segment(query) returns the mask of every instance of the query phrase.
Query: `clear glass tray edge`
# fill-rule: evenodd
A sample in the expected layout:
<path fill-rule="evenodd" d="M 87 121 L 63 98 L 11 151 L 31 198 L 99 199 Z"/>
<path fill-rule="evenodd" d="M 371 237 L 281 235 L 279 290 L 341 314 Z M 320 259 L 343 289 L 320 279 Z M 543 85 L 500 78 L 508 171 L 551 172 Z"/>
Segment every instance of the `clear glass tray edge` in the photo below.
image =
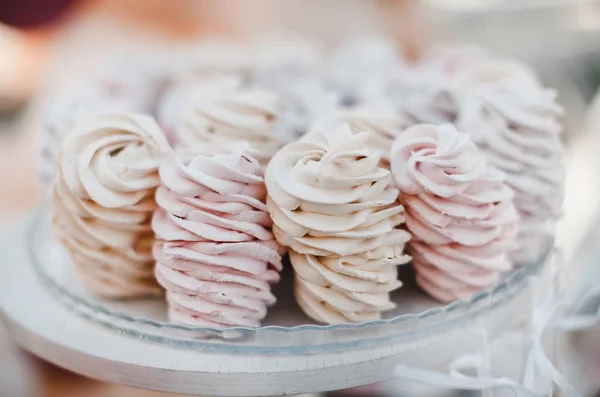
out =
<path fill-rule="evenodd" d="M 413 336 L 417 333 L 423 335 L 443 327 L 451 327 L 453 323 L 475 317 L 480 313 L 496 307 L 515 294 L 525 286 L 527 278 L 540 271 L 552 253 L 553 241 L 549 239 L 545 253 L 538 261 L 517 268 L 498 285 L 473 295 L 470 299 L 457 300 L 446 305 L 428 309 L 418 313 L 403 314 L 392 318 L 360 323 L 352 323 L 332 325 L 323 325 L 309 324 L 290 327 L 272 325 L 255 328 L 241 327 L 232 327 L 223 329 L 208 327 L 192 327 L 131 316 L 109 310 L 99 305 L 88 302 L 65 289 L 42 270 L 33 245 L 34 238 L 36 231 L 35 227 L 49 211 L 49 205 L 41 205 L 31 219 L 26 235 L 27 252 L 31 263 L 37 275 L 60 302 L 70 310 L 92 322 L 120 333 L 165 344 L 203 350 L 233 353 L 274 354 L 301 354 L 367 347 L 381 344 L 397 342 Z M 295 334 L 307 332 L 315 336 L 322 333 L 367 331 L 379 327 L 391 326 L 408 321 L 417 321 L 435 316 L 445 316 L 459 311 L 465 309 L 468 313 L 449 321 L 380 337 L 360 338 L 350 338 L 355 340 L 318 344 L 273 345 L 269 346 L 239 343 L 241 338 L 247 340 L 259 334 Z M 162 335 L 162 331 L 186 334 L 184 336 Z M 243 336 L 231 339 L 227 336 L 235 334 Z M 203 339 L 190 336 L 204 334 Z"/>

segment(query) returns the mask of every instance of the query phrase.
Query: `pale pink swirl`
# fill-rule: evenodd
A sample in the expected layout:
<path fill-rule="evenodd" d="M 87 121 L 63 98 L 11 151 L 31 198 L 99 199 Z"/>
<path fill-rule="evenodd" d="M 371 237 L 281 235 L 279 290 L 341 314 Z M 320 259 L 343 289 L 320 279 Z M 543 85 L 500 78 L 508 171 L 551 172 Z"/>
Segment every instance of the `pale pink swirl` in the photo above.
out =
<path fill-rule="evenodd" d="M 502 175 L 488 166 L 482 155 L 466 134 L 459 133 L 452 125 L 417 125 L 408 129 L 398 137 L 392 148 L 391 165 L 393 178 L 400 190 L 400 200 L 406 209 L 406 225 L 412 236 L 410 245 L 419 284 L 429 293 L 440 300 L 449 301 L 467 296 L 497 282 L 501 273 L 512 268 L 506 254 L 513 245 L 518 218 L 512 202 L 512 191 L 504 184 Z"/>
<path fill-rule="evenodd" d="M 565 173 L 563 159 L 563 149 L 560 137 L 561 127 L 558 119 L 563 110 L 556 102 L 556 93 L 552 90 L 542 87 L 536 79 L 513 70 L 500 79 L 492 80 L 478 80 L 472 77 L 469 89 L 459 96 L 460 108 L 457 124 L 460 129 L 469 134 L 477 145 L 481 148 L 491 164 L 506 174 L 506 183 L 515 193 L 514 203 L 521 217 L 528 225 L 519 232 L 519 246 L 510 254 L 514 261 L 521 263 L 529 262 L 538 258 L 554 228 L 555 223 L 562 213 L 561 209 L 564 196 L 564 185 Z"/>
<path fill-rule="evenodd" d="M 259 326 L 267 311 L 267 307 L 276 301 L 270 290 L 270 284 L 278 281 L 281 268 L 281 251 L 271 232 L 271 222 L 265 202 L 266 193 L 261 168 L 252 150 L 241 147 L 226 148 L 208 145 L 199 150 L 181 152 L 165 161 L 160 168 L 161 184 L 155 196 L 159 207 L 153 219 L 153 228 L 158 238 L 153 251 L 157 262 L 155 274 L 159 282 L 166 290 L 172 321 L 189 325 L 228 326 Z"/>

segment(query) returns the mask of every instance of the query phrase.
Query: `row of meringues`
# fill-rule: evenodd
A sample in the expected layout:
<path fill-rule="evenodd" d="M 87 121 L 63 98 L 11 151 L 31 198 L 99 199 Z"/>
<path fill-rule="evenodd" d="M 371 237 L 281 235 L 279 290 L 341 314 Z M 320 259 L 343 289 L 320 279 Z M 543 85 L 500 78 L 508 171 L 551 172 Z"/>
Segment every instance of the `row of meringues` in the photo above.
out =
<path fill-rule="evenodd" d="M 67 246 L 83 280 L 99 294 L 116 297 L 136 297 L 161 292 L 154 275 L 167 291 L 173 320 L 195 324 L 230 324 L 257 325 L 273 299 L 268 285 L 277 279 L 282 247 L 287 247 L 297 275 L 297 301 L 313 319 L 330 323 L 371 320 L 393 306 L 388 293 L 399 286 L 394 267 L 409 260 L 402 252 L 407 239 L 420 286 L 441 301 L 453 300 L 494 284 L 511 265 L 534 261 L 541 255 L 561 208 L 565 180 L 555 91 L 544 88 L 528 68 L 496 57 L 450 53 L 400 73 L 401 83 L 386 73 L 374 80 L 373 70 L 394 69 L 398 66 L 365 70 L 358 61 L 353 74 L 361 95 L 347 89 L 348 82 L 335 87 L 337 99 L 347 96 L 348 101 L 330 101 L 331 81 L 307 76 L 310 70 L 288 62 L 264 71 L 272 73 L 271 83 L 261 86 L 247 79 L 247 69 L 194 67 L 194 79 L 178 77 L 163 89 L 158 104 L 135 89 L 121 97 L 92 95 L 90 103 L 68 102 L 52 115 L 45 135 L 51 143 L 43 148 L 46 175 L 59 163 L 54 178 L 55 228 L 61 241 Z M 151 117 L 121 112 L 131 107 L 157 116 L 161 128 Z M 60 157 L 52 145 L 62 141 Z M 516 229 L 513 206 L 520 219 Z M 230 310 L 225 316 L 215 307 Z"/>
<path fill-rule="evenodd" d="M 490 166 L 467 134 L 459 133 L 453 125 L 416 125 L 401 131 L 384 157 L 374 143 L 377 130 L 360 128 L 345 116 L 318 124 L 305 137 L 278 150 L 265 168 L 258 153 L 245 142 L 211 143 L 173 151 L 157 124 L 148 116 L 132 114 L 104 115 L 79 125 L 63 141 L 58 158 L 58 171 L 53 183 L 54 229 L 59 241 L 66 247 L 82 280 L 96 294 L 114 298 L 130 298 L 162 293 L 159 284 L 165 289 L 172 321 L 190 325 L 229 326 L 259 326 L 274 298 L 269 284 L 278 281 L 282 255 L 288 250 L 296 276 L 295 292 L 299 305 L 311 318 L 324 323 L 361 322 L 376 319 L 394 306 L 388 293 L 401 286 L 395 267 L 410 261 L 404 250 L 408 241 L 419 285 L 438 300 L 451 301 L 492 285 L 512 266 L 507 254 L 514 245 L 518 222 L 511 189 L 504 183 L 503 175 Z M 364 125 L 378 121 L 356 113 Z"/>

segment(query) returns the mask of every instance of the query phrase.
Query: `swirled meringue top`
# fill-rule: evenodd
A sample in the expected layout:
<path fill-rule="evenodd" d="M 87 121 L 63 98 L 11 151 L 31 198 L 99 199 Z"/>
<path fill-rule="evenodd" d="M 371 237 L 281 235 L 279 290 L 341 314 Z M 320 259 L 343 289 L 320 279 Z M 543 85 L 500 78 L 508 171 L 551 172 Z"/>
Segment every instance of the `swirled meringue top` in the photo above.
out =
<path fill-rule="evenodd" d="M 266 162 L 277 151 L 281 144 L 275 132 L 277 120 L 277 109 L 278 97 L 273 93 L 256 89 L 242 88 L 240 80 L 230 76 L 216 81 L 204 83 L 197 86 L 191 96 L 183 116 L 182 124 L 177 130 L 177 139 L 186 147 L 196 147 L 200 144 L 210 142 L 224 144 L 245 140 L 249 142 L 252 147 L 258 151 L 260 160 Z"/>
<path fill-rule="evenodd" d="M 392 160 L 391 165 L 393 177 L 401 192 L 401 200 L 407 209 L 407 225 L 409 229 L 418 240 L 431 244 L 438 245 L 457 243 L 469 246 L 480 246 L 508 236 L 514 232 L 513 228 L 503 228 L 499 226 L 515 224 L 517 217 L 511 201 L 513 192 L 506 186 L 502 174 L 487 166 L 483 156 L 467 135 L 459 132 L 451 125 L 418 125 L 409 128 L 397 139 L 392 148 Z"/>
<path fill-rule="evenodd" d="M 368 142 L 367 143 L 370 149 L 381 155 L 383 165 L 388 167 L 390 158 L 390 149 L 396 137 L 412 124 L 413 120 L 407 117 L 402 116 L 396 112 L 382 111 L 369 108 L 351 108 L 353 109 L 341 110 L 334 113 L 329 117 L 332 123 L 347 123 L 353 131 L 357 133 L 366 131 L 370 133 Z"/>
<path fill-rule="evenodd" d="M 266 193 L 263 181 L 261 168 L 254 158 L 243 155 L 246 149 L 239 147 L 232 150 L 209 146 L 215 152 L 199 155 L 198 150 L 181 153 L 162 164 L 160 171 L 162 185 L 157 192 L 156 199 L 160 207 L 168 213 L 174 228 L 154 228 L 158 238 L 165 240 L 231 242 L 272 239 L 272 235 L 267 228 L 271 223 L 264 202 Z M 226 214 L 233 214 L 230 220 Z M 199 225 L 204 223 L 215 227 Z M 217 215 L 221 211 L 226 215 Z"/>
<path fill-rule="evenodd" d="M 274 222 L 274 232 L 279 242 L 300 253 L 316 255 L 350 255 L 370 250 L 381 244 L 381 238 L 403 220 L 401 215 L 402 207 L 394 204 L 398 191 L 390 186 L 390 172 L 379 167 L 380 156 L 367 148 L 366 143 L 371 135 L 367 132 L 355 133 L 345 124 L 336 129 L 313 131 L 302 140 L 288 145 L 275 155 L 267 168 L 265 179 L 268 192 L 267 204 Z"/>
<path fill-rule="evenodd" d="M 120 208 L 129 207 L 148 197 L 148 190 L 157 187 L 160 182 L 156 171 L 160 162 L 171 149 L 158 125 L 148 116 L 133 114 L 114 114 L 102 116 L 85 123 L 79 124 L 63 142 L 60 160 L 60 166 L 64 180 L 70 191 L 79 199 L 88 199 L 105 208 Z"/>
<path fill-rule="evenodd" d="M 93 84 L 80 84 L 84 87 L 62 89 L 60 94 L 51 100 L 44 122 L 44 127 L 39 148 L 38 167 L 39 180 L 46 186 L 50 183 L 54 174 L 60 145 L 63 140 L 78 123 L 106 114 L 118 112 L 141 112 L 147 110 L 146 103 L 132 92 L 111 81 L 94 81 Z"/>
<path fill-rule="evenodd" d="M 79 124 L 63 142 L 59 159 L 59 173 L 54 185 L 54 199 L 61 202 L 55 204 L 55 208 L 64 208 L 63 233 L 91 237 L 90 243 L 128 250 L 140 239 L 140 233 L 150 233 L 150 215 L 155 208 L 154 197 L 155 188 L 159 185 L 158 166 L 170 149 L 158 126 L 150 117 L 132 114 L 114 114 L 99 117 L 87 123 Z M 72 218 L 90 219 L 94 221 L 87 226 L 79 222 L 65 222 Z M 149 250 L 149 244 L 145 244 Z"/>
<path fill-rule="evenodd" d="M 431 192 L 441 197 L 450 197 L 462 192 L 468 187 L 469 183 L 481 176 L 485 169 L 485 161 L 483 157 L 476 154 L 477 148 L 471 141 L 468 135 L 459 133 L 451 125 L 447 124 L 437 127 L 430 125 L 418 125 L 409 129 L 397 139 L 392 147 L 392 152 L 394 159 L 393 168 L 394 178 L 401 191 L 407 194 L 416 194 Z"/>

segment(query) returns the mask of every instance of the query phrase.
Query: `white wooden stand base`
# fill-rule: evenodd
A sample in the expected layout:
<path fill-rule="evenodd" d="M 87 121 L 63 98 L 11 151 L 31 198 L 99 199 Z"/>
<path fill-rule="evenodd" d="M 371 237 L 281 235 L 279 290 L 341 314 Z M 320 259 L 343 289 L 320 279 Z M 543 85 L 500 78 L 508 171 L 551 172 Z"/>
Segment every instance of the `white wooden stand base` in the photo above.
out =
<path fill-rule="evenodd" d="M 0 264 L 0 311 L 2 320 L 18 344 L 34 354 L 55 364 L 91 378 L 146 389 L 200 396 L 275 396 L 328 391 L 374 383 L 391 378 L 395 365 L 401 363 L 427 368 L 439 368 L 457 355 L 478 349 L 478 331 L 483 325 L 492 337 L 502 331 L 523 321 L 520 308 L 525 307 L 527 296 L 523 291 L 498 307 L 472 321 L 461 323 L 451 329 L 396 343 L 374 346 L 366 349 L 307 355 L 253 355 L 225 354 L 180 348 L 133 338 L 99 326 L 70 311 L 55 299 L 38 280 L 25 252 L 24 233 L 28 222 L 22 222 L 2 238 L 0 245 L 2 260 Z"/>

